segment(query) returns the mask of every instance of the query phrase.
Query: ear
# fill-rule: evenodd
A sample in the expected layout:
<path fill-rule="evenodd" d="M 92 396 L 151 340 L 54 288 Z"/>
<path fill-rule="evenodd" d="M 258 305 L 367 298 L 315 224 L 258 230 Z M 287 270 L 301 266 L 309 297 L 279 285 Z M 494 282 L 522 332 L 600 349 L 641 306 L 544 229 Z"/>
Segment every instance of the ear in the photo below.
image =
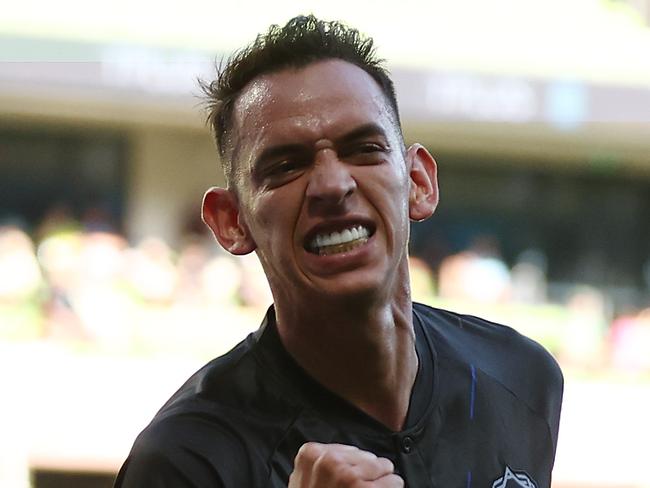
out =
<path fill-rule="evenodd" d="M 419 144 L 413 144 L 407 151 L 406 159 L 409 172 L 410 183 L 409 198 L 409 216 L 411 220 L 418 221 L 425 220 L 433 214 L 437 206 L 439 197 L 437 175 L 437 166 L 434 159 L 425 147 Z"/>
<path fill-rule="evenodd" d="M 215 237 L 222 247 L 231 253 L 237 255 L 247 254 L 255 250 L 256 246 L 245 223 L 241 217 L 238 200 L 235 194 L 227 189 L 212 187 L 205 193 L 202 206 L 202 219 L 212 231 Z"/>

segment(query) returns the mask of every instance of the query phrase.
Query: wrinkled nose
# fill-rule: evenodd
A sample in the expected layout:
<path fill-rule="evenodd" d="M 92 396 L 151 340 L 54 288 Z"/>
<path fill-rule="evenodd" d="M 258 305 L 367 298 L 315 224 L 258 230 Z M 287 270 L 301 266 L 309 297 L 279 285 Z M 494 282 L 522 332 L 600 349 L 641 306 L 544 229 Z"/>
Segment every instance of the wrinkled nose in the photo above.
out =
<path fill-rule="evenodd" d="M 355 181 L 350 172 L 350 167 L 345 163 L 339 160 L 337 156 L 331 151 L 327 151 L 326 154 L 320 154 L 311 171 L 308 185 L 306 191 L 306 195 L 312 207 L 330 208 L 344 205 L 346 199 L 353 194 L 357 186 Z"/>

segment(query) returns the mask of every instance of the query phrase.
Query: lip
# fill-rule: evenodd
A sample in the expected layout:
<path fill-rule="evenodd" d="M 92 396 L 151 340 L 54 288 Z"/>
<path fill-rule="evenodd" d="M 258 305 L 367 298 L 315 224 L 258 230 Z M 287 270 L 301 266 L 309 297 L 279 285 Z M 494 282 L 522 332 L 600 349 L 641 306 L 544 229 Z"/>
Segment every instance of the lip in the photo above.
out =
<path fill-rule="evenodd" d="M 365 227 L 369 230 L 369 242 L 375 234 L 376 228 L 375 223 L 370 219 L 363 217 L 351 217 L 350 216 L 340 219 L 331 219 L 317 224 L 310 228 L 303 239 L 302 244 L 305 251 L 309 252 L 309 244 L 318 234 L 336 232 L 349 228 L 361 225 Z"/>

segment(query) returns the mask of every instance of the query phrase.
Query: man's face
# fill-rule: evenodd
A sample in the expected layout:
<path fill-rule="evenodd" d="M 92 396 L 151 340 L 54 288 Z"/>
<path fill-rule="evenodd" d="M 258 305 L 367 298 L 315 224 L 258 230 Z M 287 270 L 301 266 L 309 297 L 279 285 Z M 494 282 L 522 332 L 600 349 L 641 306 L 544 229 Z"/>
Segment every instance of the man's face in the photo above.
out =
<path fill-rule="evenodd" d="M 409 231 L 409 192 L 412 186 L 401 140 L 388 104 L 377 83 L 360 68 L 340 60 L 328 60 L 311 64 L 301 69 L 289 69 L 259 77 L 247 86 L 236 103 L 233 118 L 235 178 L 237 182 L 239 221 L 255 247 L 270 283 L 276 302 L 285 300 L 295 304 L 306 298 L 343 296 L 354 297 L 385 292 L 401 279 L 407 279 L 406 251 Z"/>

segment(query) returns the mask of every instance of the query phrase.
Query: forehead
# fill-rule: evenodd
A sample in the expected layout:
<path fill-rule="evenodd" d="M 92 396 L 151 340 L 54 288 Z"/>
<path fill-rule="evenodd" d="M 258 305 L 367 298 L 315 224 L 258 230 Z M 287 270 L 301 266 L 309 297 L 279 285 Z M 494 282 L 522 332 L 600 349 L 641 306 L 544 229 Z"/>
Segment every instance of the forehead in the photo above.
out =
<path fill-rule="evenodd" d="M 392 117 L 388 102 L 377 82 L 361 68 L 341 60 L 326 60 L 313 63 L 298 69 L 291 68 L 258 77 L 245 88 L 235 104 L 233 118 L 238 159 L 245 161 L 251 153 L 268 144 L 283 144 L 315 142 L 322 139 L 333 139 L 363 124 L 374 123 L 382 127 L 386 133 L 395 131 Z"/>

